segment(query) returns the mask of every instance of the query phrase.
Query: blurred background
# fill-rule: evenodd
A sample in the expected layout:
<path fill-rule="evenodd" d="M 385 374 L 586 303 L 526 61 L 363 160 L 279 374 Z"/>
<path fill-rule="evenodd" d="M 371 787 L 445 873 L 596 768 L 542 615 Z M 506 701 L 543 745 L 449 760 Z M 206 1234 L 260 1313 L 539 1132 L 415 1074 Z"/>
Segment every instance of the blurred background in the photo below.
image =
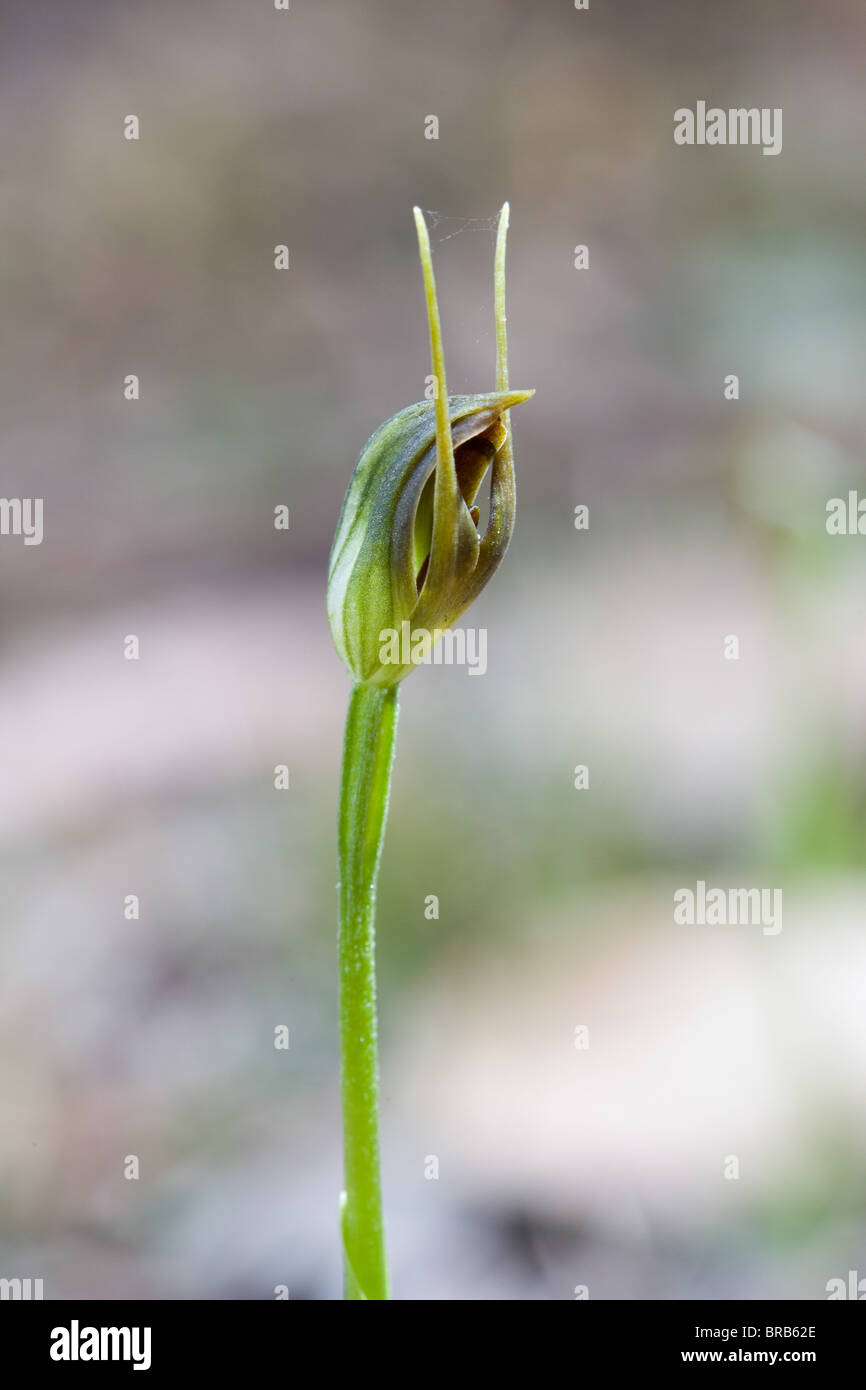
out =
<path fill-rule="evenodd" d="M 827 1280 L 866 1270 L 866 936 L 866 539 L 826 535 L 826 500 L 865 486 L 865 10 L 856 0 L 571 5 L 510 0 L 256 4 L 36 0 L 1 11 L 2 495 L 44 498 L 44 544 L 0 538 L 0 863 L 0 1277 L 43 1277 L 46 1297 L 181 1298 L 339 1298 L 335 814 L 347 682 L 323 617 L 327 554 L 354 459 L 380 421 L 422 395 L 429 362 L 411 205 L 428 210 L 452 391 L 493 385 L 492 266 L 495 212 L 510 198 L 509 317 L 513 384 L 538 391 L 514 416 L 520 520 L 507 562 L 465 621 L 488 630 L 488 672 L 423 668 L 405 684 L 379 915 L 385 1194 L 398 1299 L 632 1299 L 824 1298 Z M 672 112 L 696 104 L 784 108 L 784 149 L 676 147 Z M 673 892 L 696 884 L 784 889 L 783 931 L 674 925 Z M 274 790 L 275 765 L 290 767 L 290 790 Z M 723 399 L 727 374 L 740 376 L 740 400 Z M 122 138 L 127 114 L 139 116 L 140 140 Z M 139 636 L 140 660 L 123 659 L 127 635 Z M 574 269 L 575 245 L 589 246 L 589 270 Z"/>

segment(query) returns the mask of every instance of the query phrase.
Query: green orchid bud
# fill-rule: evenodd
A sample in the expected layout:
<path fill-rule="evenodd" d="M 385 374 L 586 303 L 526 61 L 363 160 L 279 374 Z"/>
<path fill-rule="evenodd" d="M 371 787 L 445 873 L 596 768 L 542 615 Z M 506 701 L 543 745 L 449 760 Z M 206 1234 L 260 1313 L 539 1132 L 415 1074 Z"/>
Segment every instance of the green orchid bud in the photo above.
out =
<path fill-rule="evenodd" d="M 486 394 L 448 397 L 439 316 L 427 228 L 419 208 L 414 209 L 425 287 L 436 398 L 405 407 L 377 430 L 360 455 L 345 498 L 330 557 L 327 602 L 328 619 L 336 649 L 358 683 L 388 687 L 402 680 L 430 648 L 430 644 L 463 614 L 499 566 L 509 543 L 515 521 L 515 479 L 508 411 L 534 393 L 509 390 L 504 305 L 504 265 L 508 204 L 500 214 L 495 263 L 495 308 L 497 351 L 496 390 Z M 479 532 L 475 498 L 488 469 L 490 473 L 490 515 L 483 537 Z"/>

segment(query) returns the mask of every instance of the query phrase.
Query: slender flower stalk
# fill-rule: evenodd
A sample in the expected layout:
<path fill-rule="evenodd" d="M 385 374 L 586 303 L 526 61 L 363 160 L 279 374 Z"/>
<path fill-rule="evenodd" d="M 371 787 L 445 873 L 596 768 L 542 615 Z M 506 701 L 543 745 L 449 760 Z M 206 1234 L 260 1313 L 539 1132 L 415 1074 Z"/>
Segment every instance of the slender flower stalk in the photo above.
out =
<path fill-rule="evenodd" d="M 350 1299 L 388 1299 L 389 1293 L 380 1179 L 376 985 L 374 944 L 376 885 L 387 814 L 398 714 L 398 686 L 383 688 L 356 684 L 352 691 L 346 725 L 338 829 L 338 850 L 340 870 L 339 925 L 340 1011 L 345 1186 L 342 1213 L 346 1297 Z"/>
<path fill-rule="evenodd" d="M 427 308 L 435 398 L 405 408 L 379 428 L 362 452 L 349 485 L 331 552 L 327 606 L 333 641 L 354 679 L 346 725 L 338 821 L 341 1080 L 345 1188 L 341 1201 L 345 1298 L 352 1300 L 384 1300 L 390 1296 L 381 1193 L 375 943 L 376 887 L 386 821 L 397 724 L 399 684 L 430 651 L 431 643 L 463 613 L 495 572 L 509 543 L 515 520 L 515 484 L 508 411 L 534 393 L 509 390 L 505 314 L 505 256 L 508 204 L 500 214 L 495 255 L 496 391 L 483 395 L 449 397 L 429 238 L 421 210 L 414 208 Z M 473 501 L 489 468 L 491 483 L 489 522 L 482 538 L 478 531 L 479 512 Z M 409 624 L 411 657 L 393 658 L 383 637 Z"/>

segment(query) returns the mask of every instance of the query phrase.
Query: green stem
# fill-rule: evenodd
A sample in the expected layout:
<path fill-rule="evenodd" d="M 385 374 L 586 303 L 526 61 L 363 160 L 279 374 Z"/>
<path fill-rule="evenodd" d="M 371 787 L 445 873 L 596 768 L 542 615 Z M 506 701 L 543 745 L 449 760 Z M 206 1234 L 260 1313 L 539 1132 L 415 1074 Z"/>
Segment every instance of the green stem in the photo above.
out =
<path fill-rule="evenodd" d="M 339 811 L 339 947 L 342 1112 L 343 1116 L 345 1186 L 342 1202 L 342 1227 L 345 1264 L 345 1295 L 347 1299 L 388 1299 L 389 1287 L 381 1196 L 378 1101 L 378 1075 L 375 953 L 375 911 L 376 885 L 387 814 L 398 710 L 397 688 L 353 686 L 346 723 Z"/>

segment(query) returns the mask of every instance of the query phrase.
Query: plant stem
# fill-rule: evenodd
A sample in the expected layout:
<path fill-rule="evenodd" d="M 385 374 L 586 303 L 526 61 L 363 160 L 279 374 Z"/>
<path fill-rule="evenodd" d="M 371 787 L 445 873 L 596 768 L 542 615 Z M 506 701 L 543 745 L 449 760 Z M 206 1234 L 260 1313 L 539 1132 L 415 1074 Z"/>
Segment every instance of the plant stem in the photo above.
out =
<path fill-rule="evenodd" d="M 355 684 L 352 691 L 346 723 L 340 797 L 338 841 L 339 865 L 339 944 L 341 1063 L 345 1188 L 342 1201 L 342 1228 L 345 1265 L 345 1298 L 355 1300 L 388 1299 L 389 1286 L 381 1199 L 375 958 L 375 913 L 376 885 L 387 814 L 398 710 L 397 686 L 386 689 Z"/>

